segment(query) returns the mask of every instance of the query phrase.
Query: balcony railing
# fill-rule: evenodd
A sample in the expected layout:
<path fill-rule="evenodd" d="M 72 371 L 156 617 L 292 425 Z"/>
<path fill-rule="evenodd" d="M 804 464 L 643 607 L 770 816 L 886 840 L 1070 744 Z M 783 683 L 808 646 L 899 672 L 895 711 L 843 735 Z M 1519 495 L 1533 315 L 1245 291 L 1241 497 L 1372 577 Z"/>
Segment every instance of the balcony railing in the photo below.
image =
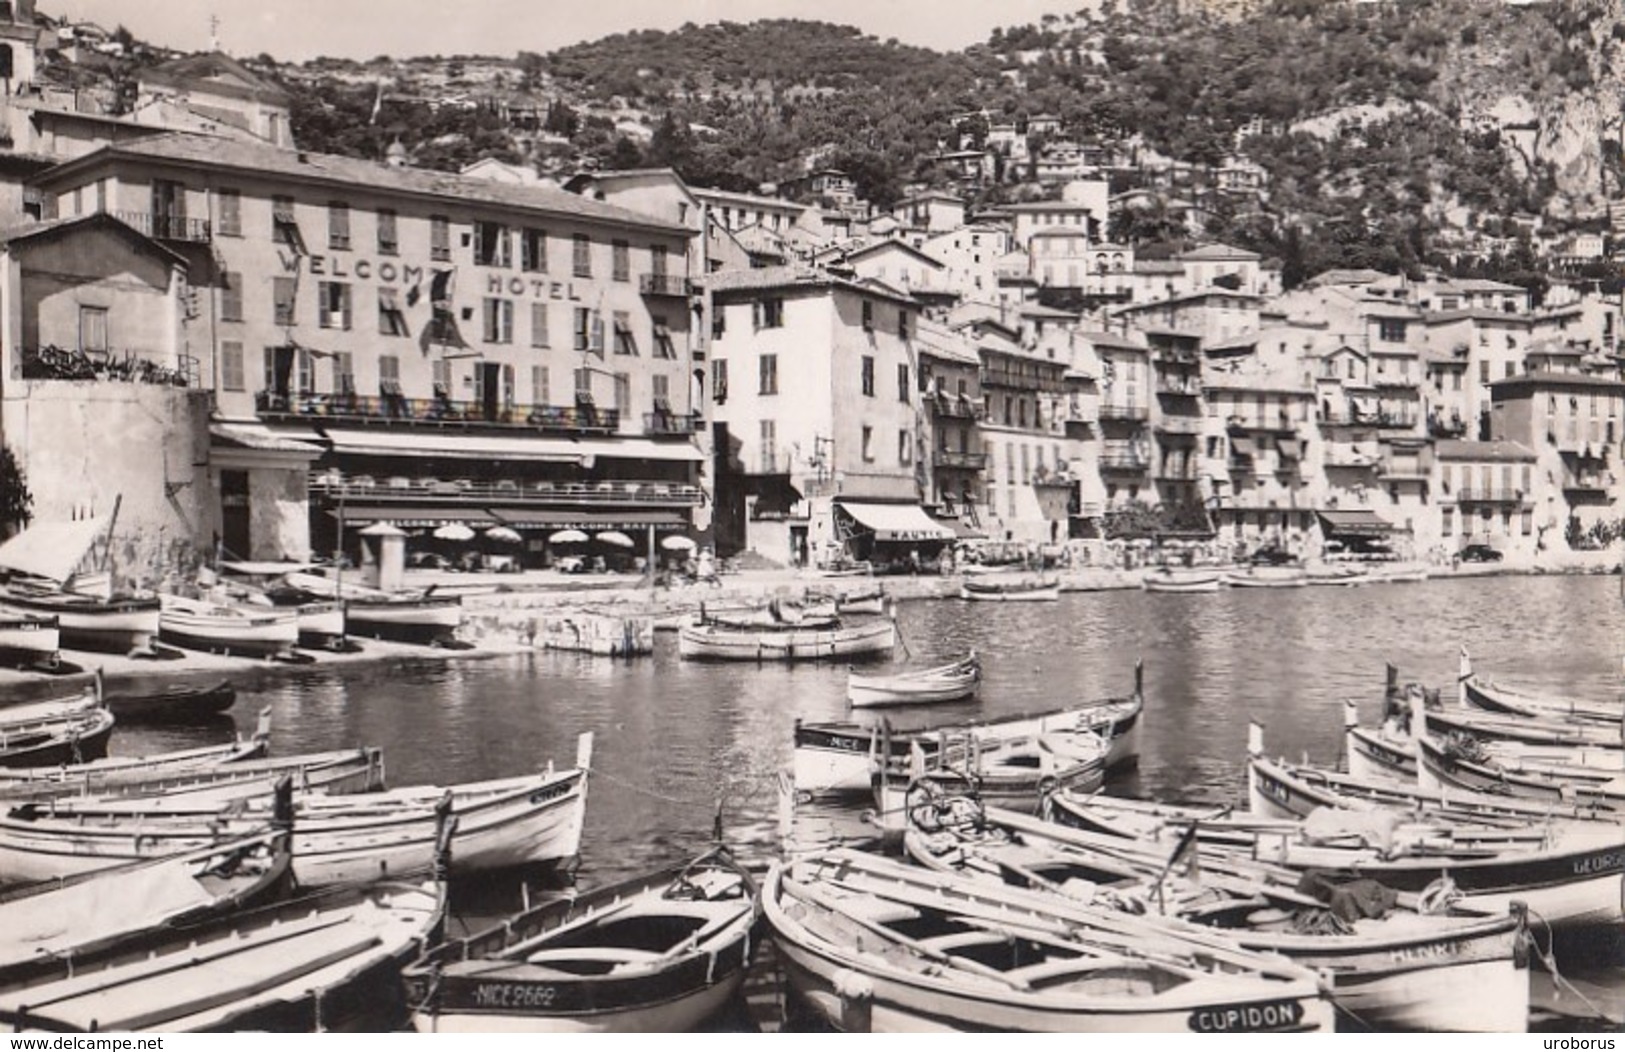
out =
<path fill-rule="evenodd" d="M 680 275 L 647 273 L 640 276 L 640 289 L 642 294 L 652 296 L 681 297 L 685 298 L 690 295 L 691 287 L 687 278 Z"/>
<path fill-rule="evenodd" d="M 584 482 L 421 478 L 396 477 L 380 479 L 369 476 L 335 476 L 330 472 L 311 474 L 308 487 L 313 495 L 383 504 L 395 499 L 416 505 L 439 503 L 525 505 L 567 504 L 580 505 L 649 505 L 698 506 L 702 500 L 699 486 L 661 481 L 614 481 Z"/>
<path fill-rule="evenodd" d="M 1165 433 L 1183 435 L 1200 435 L 1204 428 L 1203 418 L 1194 416 L 1166 415 L 1156 420 L 1153 425 L 1154 429 Z"/>
<path fill-rule="evenodd" d="M 205 244 L 211 242 L 211 229 L 208 220 L 159 213 L 124 211 L 115 211 L 113 216 L 127 225 L 154 239 Z"/>
<path fill-rule="evenodd" d="M 1202 386 L 1199 380 L 1193 377 L 1188 378 L 1176 376 L 1159 376 L 1156 381 L 1155 388 L 1158 394 L 1198 397 L 1202 395 Z"/>
<path fill-rule="evenodd" d="M 1149 419 L 1150 411 L 1148 406 L 1114 404 L 1103 402 L 1098 407 L 1099 420 L 1144 421 Z"/>
<path fill-rule="evenodd" d="M 1069 474 L 1052 473 L 1036 474 L 1032 477 L 1031 484 L 1035 487 L 1048 488 L 1073 489 L 1079 480 Z"/>
<path fill-rule="evenodd" d="M 1521 505 L 1527 502 L 1526 494 L 1520 489 L 1496 487 L 1459 487 L 1454 494 L 1457 504 L 1506 504 Z"/>
<path fill-rule="evenodd" d="M 619 410 L 592 406 L 512 405 L 489 407 L 484 402 L 410 398 L 400 395 L 370 396 L 320 393 L 284 394 L 262 390 L 256 394 L 256 410 L 265 420 L 320 418 L 343 422 L 448 428 L 489 427 L 547 432 L 610 433 L 620 430 Z"/>
<path fill-rule="evenodd" d="M 980 375 L 981 384 L 985 387 L 991 386 L 1029 391 L 1058 392 L 1065 392 L 1065 383 L 1057 376 L 1049 376 L 1040 372 L 1016 369 L 1003 366 L 984 366 Z"/>
<path fill-rule="evenodd" d="M 1615 478 L 1612 473 L 1602 472 L 1564 472 L 1563 489 L 1568 492 L 1605 492 L 1615 484 Z"/>
<path fill-rule="evenodd" d="M 699 429 L 701 421 L 699 414 L 657 413 L 644 414 L 644 433 L 652 436 L 693 435 Z"/>
<path fill-rule="evenodd" d="M 1161 466 L 1155 472 L 1156 479 L 1160 481 L 1193 482 L 1199 478 L 1199 473 L 1194 465 L 1181 465 L 1169 463 Z"/>
<path fill-rule="evenodd" d="M 934 455 L 933 461 L 936 467 L 965 469 L 978 471 L 986 469 L 987 454 L 978 452 L 964 452 L 944 450 L 938 450 Z"/>
<path fill-rule="evenodd" d="M 1340 448 L 1335 445 L 1327 445 L 1324 449 L 1323 464 L 1328 467 L 1361 468 L 1378 468 L 1381 463 L 1381 457 L 1376 453 L 1352 449 Z"/>
<path fill-rule="evenodd" d="M 1447 420 L 1437 418 L 1430 418 L 1427 426 L 1428 434 L 1434 438 L 1457 439 L 1464 437 L 1467 432 L 1467 425 L 1457 417 Z"/>
<path fill-rule="evenodd" d="M 985 410 L 981 404 L 963 396 L 939 395 L 927 402 L 939 416 L 947 418 L 977 420 L 982 418 Z"/>
<path fill-rule="evenodd" d="M 1227 428 L 1232 431 L 1261 431 L 1288 434 L 1294 433 L 1297 429 L 1298 425 L 1290 415 L 1284 413 L 1279 415 L 1263 414 L 1233 415 L 1227 418 Z"/>
<path fill-rule="evenodd" d="M 1430 479 L 1432 474 L 1429 465 L 1415 460 L 1389 460 L 1382 463 L 1380 473 L 1383 478 L 1391 480 L 1423 480 Z"/>
<path fill-rule="evenodd" d="M 1098 464 L 1101 470 L 1145 472 L 1150 466 L 1148 453 L 1130 448 L 1106 447 L 1099 455 Z"/>

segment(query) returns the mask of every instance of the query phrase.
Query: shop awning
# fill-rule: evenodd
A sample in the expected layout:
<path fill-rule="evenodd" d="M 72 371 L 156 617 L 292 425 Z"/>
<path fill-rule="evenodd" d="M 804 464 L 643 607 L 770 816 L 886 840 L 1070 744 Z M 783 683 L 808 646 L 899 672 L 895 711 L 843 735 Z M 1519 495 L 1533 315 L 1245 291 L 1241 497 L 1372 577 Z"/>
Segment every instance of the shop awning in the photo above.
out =
<path fill-rule="evenodd" d="M 1386 536 L 1396 529 L 1372 511 L 1364 509 L 1345 510 L 1323 510 L 1316 513 L 1321 522 L 1324 533 L 1329 536 L 1354 536 L 1365 537 Z"/>
<path fill-rule="evenodd" d="M 344 522 L 347 527 L 386 521 L 400 527 L 434 527 L 455 523 L 477 526 L 489 525 L 495 521 L 486 509 L 452 505 L 409 505 L 348 504 L 344 510 Z M 337 517 L 337 511 L 329 511 L 330 515 Z"/>
<path fill-rule="evenodd" d="M 574 527 L 589 530 L 652 526 L 658 529 L 686 528 L 690 525 L 686 516 L 674 511 L 655 509 L 540 509 L 498 508 L 489 510 L 493 518 L 505 525 L 519 529 L 535 528 Z"/>
<path fill-rule="evenodd" d="M 1277 440 L 1278 453 L 1282 458 L 1294 460 L 1302 460 L 1304 440 L 1293 438 L 1281 438 Z"/>
<path fill-rule="evenodd" d="M 987 534 L 962 520 L 956 518 L 952 519 L 940 520 L 940 524 L 951 529 L 956 539 L 964 540 L 979 539 L 985 539 Z"/>
<path fill-rule="evenodd" d="M 262 452 L 301 454 L 313 458 L 323 453 L 320 437 L 314 432 L 307 429 L 273 431 L 265 425 L 256 423 L 215 422 L 210 424 L 211 439 L 226 445 Z"/>
<path fill-rule="evenodd" d="M 861 524 L 873 531 L 876 541 L 946 541 L 955 539 L 954 531 L 936 522 L 917 504 L 881 504 L 843 501 L 836 504 Z"/>
<path fill-rule="evenodd" d="M 649 439 L 632 439 L 616 440 L 605 439 L 576 441 L 569 444 L 581 455 L 615 459 L 692 462 L 697 463 L 704 460 L 704 454 L 693 444 L 686 442 L 660 442 Z"/>
<path fill-rule="evenodd" d="M 1231 438 L 1231 447 L 1235 454 L 1254 458 L 1258 453 L 1258 442 L 1254 436 L 1238 435 Z"/>
<path fill-rule="evenodd" d="M 583 453 L 576 443 L 566 438 L 535 437 L 520 435 L 473 435 L 454 432 L 433 432 L 331 430 L 327 433 L 335 453 L 342 454 L 395 457 L 428 456 L 470 459 L 502 459 L 580 464 Z"/>

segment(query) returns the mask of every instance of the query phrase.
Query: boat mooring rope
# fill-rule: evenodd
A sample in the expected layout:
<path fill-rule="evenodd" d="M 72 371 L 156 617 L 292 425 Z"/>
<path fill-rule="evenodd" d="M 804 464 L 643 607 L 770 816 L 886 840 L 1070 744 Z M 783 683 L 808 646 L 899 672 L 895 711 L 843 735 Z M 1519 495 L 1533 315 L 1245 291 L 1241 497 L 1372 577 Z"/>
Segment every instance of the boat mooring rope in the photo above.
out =
<path fill-rule="evenodd" d="M 1611 1018 L 1559 971 L 1553 948 L 1554 936 L 1549 921 L 1531 908 L 1528 913 L 1545 928 L 1547 937 L 1546 949 L 1542 949 L 1532 927 L 1525 928 L 1519 936 L 1532 951 L 1551 975 L 1560 993 L 1565 990 L 1578 998 L 1597 1019 L 1607 1020 Z"/>

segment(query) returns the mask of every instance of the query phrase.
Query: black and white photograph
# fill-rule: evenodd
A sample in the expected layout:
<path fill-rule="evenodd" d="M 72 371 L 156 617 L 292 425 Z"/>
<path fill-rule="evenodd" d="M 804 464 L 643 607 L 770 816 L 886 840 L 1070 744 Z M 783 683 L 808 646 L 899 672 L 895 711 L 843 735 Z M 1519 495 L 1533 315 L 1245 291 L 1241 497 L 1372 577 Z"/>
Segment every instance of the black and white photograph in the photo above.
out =
<path fill-rule="evenodd" d="M 1625 1020 L 1625 9 L 1617 0 L 481 0 L 449 6 L 422 0 L 0 0 L 0 1033 L 1361 1033 L 1620 1034 Z"/>

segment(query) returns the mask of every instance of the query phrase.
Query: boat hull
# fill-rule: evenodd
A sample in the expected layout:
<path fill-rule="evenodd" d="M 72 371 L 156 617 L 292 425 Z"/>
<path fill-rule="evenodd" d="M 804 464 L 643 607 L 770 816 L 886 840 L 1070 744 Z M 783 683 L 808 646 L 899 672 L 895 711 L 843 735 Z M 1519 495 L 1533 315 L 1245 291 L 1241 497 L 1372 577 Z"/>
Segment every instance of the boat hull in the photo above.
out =
<path fill-rule="evenodd" d="M 346 601 L 348 632 L 357 636 L 400 642 L 429 645 L 451 641 L 462 622 L 461 599 L 449 598 L 384 600 L 350 599 Z"/>
<path fill-rule="evenodd" d="M 291 611 L 261 611 L 232 607 L 206 609 L 186 605 L 170 606 L 167 600 L 160 616 L 160 639 L 180 647 L 210 652 L 256 656 L 269 656 L 287 652 L 299 642 L 298 616 Z"/>
<path fill-rule="evenodd" d="M 848 676 L 847 698 L 854 708 L 942 703 L 973 697 L 977 694 L 981 680 L 980 665 L 973 659 L 930 670 L 892 675 L 865 676 L 854 673 Z"/>
<path fill-rule="evenodd" d="M 1213 593 L 1220 590 L 1221 578 L 1220 574 L 1165 575 L 1153 573 L 1146 576 L 1143 581 L 1144 589 L 1150 592 L 1180 594 L 1196 594 Z"/>
<path fill-rule="evenodd" d="M 54 616 L 37 616 L 26 614 L 8 614 L 0 611 L 0 661 L 15 663 L 29 663 L 53 659 L 60 650 L 61 640 L 58 622 Z"/>
<path fill-rule="evenodd" d="M 777 629 L 758 631 L 709 625 L 685 625 L 679 631 L 679 653 L 682 658 L 700 660 L 772 662 L 804 660 L 809 661 L 888 654 L 895 648 L 897 635 L 895 622 L 885 620 L 855 626 L 826 629 Z"/>
<path fill-rule="evenodd" d="M 228 681 L 208 687 L 172 687 L 143 694 L 125 693 L 107 694 L 105 705 L 120 721 L 149 723 L 198 721 L 228 711 L 236 701 L 236 691 Z"/>
<path fill-rule="evenodd" d="M 111 713 L 101 710 L 75 718 L 41 726 L 36 730 L 10 731 L 0 742 L 0 768 L 35 768 L 84 763 L 105 757 L 115 720 Z"/>
<path fill-rule="evenodd" d="M 148 648 L 159 635 L 159 601 L 155 598 L 117 598 L 104 600 L 72 593 L 37 593 L 12 590 L 0 593 L 0 603 L 41 616 L 57 617 L 62 645 L 77 649 L 114 653 L 127 653 Z"/>
<path fill-rule="evenodd" d="M 999 585 L 982 582 L 967 581 L 961 585 L 960 597 L 965 600 L 979 602 L 1039 602 L 1058 601 L 1060 597 L 1059 583 L 1049 583 L 1024 586 L 1015 584 Z"/>

